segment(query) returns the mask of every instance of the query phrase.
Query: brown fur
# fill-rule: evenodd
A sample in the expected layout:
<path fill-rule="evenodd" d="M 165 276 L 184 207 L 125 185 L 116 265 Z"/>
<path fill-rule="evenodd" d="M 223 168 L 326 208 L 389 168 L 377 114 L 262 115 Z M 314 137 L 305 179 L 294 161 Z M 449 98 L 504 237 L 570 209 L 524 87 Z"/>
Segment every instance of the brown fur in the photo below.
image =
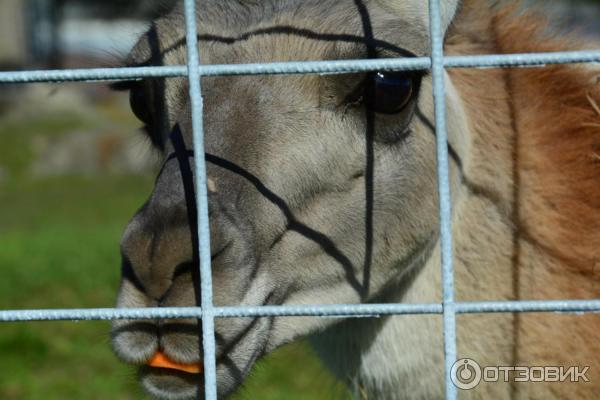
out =
<path fill-rule="evenodd" d="M 568 64 L 529 68 L 519 68 L 485 71 L 471 69 L 450 71 L 451 76 L 459 83 L 459 91 L 466 91 L 467 111 L 486 141 L 496 136 L 482 130 L 496 128 L 501 117 L 489 117 L 497 108 L 498 101 L 509 101 L 512 115 L 515 170 L 513 177 L 516 189 L 515 202 L 518 206 L 516 224 L 524 238 L 540 247 L 562 262 L 569 272 L 580 274 L 590 279 L 599 280 L 600 274 L 594 268 L 600 265 L 600 145 L 600 68 L 594 69 L 588 65 Z M 515 4 L 492 13 L 478 0 L 465 1 L 462 13 L 457 18 L 447 40 L 447 54 L 499 54 L 568 51 L 586 48 L 575 37 L 553 36 L 547 32 L 547 22 L 544 16 L 530 11 L 518 16 Z M 490 85 L 490 77 L 504 81 L 507 93 Z M 494 146 L 498 146 L 504 141 L 496 139 Z"/>
<path fill-rule="evenodd" d="M 600 70 L 593 71 L 589 66 L 569 65 L 558 65 L 534 69 L 515 69 L 510 72 L 512 96 L 519 139 L 518 155 L 521 186 L 520 211 L 522 228 L 536 241 L 542 244 L 574 271 L 593 279 L 593 266 L 600 261 L 600 158 L 600 113 L 592 106 L 600 101 Z M 500 13 L 497 19 L 500 50 L 507 53 L 544 52 L 567 50 L 580 47 L 577 43 L 570 43 L 569 39 L 549 38 L 541 33 L 544 24 L 533 16 L 528 15 L 515 19 L 508 19 Z"/>
<path fill-rule="evenodd" d="M 471 155 L 472 164 L 465 169 L 467 178 L 492 193 L 497 206 L 513 226 L 513 286 L 507 299 L 587 299 L 600 297 L 600 158 L 600 114 L 596 108 L 600 100 L 599 70 L 587 65 L 558 65 L 541 68 L 518 68 L 499 70 L 454 70 L 449 73 L 463 100 L 475 134 L 473 140 L 482 156 Z M 566 398 L 593 399 L 598 392 L 600 376 L 597 366 L 600 361 L 600 347 L 596 338 L 600 328 L 598 315 L 572 316 L 549 314 L 519 314 L 513 318 L 513 363 L 524 365 L 591 365 L 590 384 L 513 385 L 512 398 Z M 479 0 L 466 1 L 447 40 L 447 54 L 479 54 L 566 51 L 585 47 L 572 38 L 548 34 L 545 18 L 531 12 L 518 15 L 515 6 L 493 12 Z M 503 295 L 502 285 L 489 282 L 480 293 L 487 299 Z M 470 287 L 463 287 L 458 283 L 459 296 L 482 300 Z M 457 243 L 457 258 L 462 250 Z"/>
<path fill-rule="evenodd" d="M 587 66 L 573 65 L 557 65 L 539 69 L 516 69 L 510 71 L 510 87 L 515 111 L 515 125 L 517 130 L 516 167 L 518 171 L 518 228 L 524 240 L 548 254 L 559 267 L 549 275 L 555 278 L 551 281 L 536 281 L 532 286 L 523 281 L 517 294 L 526 298 L 568 298 L 583 299 L 600 297 L 599 275 L 594 271 L 600 264 L 600 163 L 596 155 L 600 149 L 600 116 L 592 105 L 600 99 L 600 88 L 595 80 L 600 73 Z M 575 317 L 543 316 L 535 315 L 520 316 L 520 359 L 588 365 L 592 363 L 592 386 L 600 385 L 596 362 L 600 357 L 600 348 L 594 338 L 600 330 L 600 317 Z M 568 50 L 583 47 L 568 38 L 551 38 L 541 33 L 545 22 L 531 15 L 510 19 L 500 13 L 497 17 L 498 39 L 501 52 L 518 53 Z M 584 399 L 591 399 L 597 391 L 580 384 L 556 386 L 551 392 L 556 396 Z M 556 348 L 557 344 L 560 351 L 549 353 L 547 349 Z"/>
<path fill-rule="evenodd" d="M 518 225 L 528 239 L 535 242 L 561 260 L 574 271 L 593 279 L 593 266 L 600 261 L 600 109 L 600 69 L 594 70 L 587 65 L 568 64 L 546 66 L 542 68 L 515 68 L 491 72 L 498 77 L 504 76 L 508 94 L 486 90 L 490 103 L 481 103 L 481 97 L 470 103 L 470 115 L 483 124 L 481 107 L 489 104 L 490 110 L 485 110 L 485 120 L 495 120 L 489 116 L 492 102 L 509 98 L 514 115 L 515 142 L 518 146 L 514 155 L 518 171 L 516 183 L 520 192 L 518 200 L 520 218 Z M 455 22 L 455 31 L 450 32 L 448 54 L 524 53 L 568 51 L 585 47 L 572 38 L 554 37 L 544 31 L 548 23 L 542 16 L 529 12 L 519 16 L 514 16 L 516 7 L 507 8 L 487 16 L 491 24 L 486 25 L 485 12 L 480 0 L 466 1 L 463 12 Z M 472 91 L 490 78 L 490 71 L 463 70 L 450 72 Z M 489 29 L 494 30 L 493 42 L 482 41 L 482 37 L 489 40 Z M 469 96 L 482 96 L 471 92 Z"/>

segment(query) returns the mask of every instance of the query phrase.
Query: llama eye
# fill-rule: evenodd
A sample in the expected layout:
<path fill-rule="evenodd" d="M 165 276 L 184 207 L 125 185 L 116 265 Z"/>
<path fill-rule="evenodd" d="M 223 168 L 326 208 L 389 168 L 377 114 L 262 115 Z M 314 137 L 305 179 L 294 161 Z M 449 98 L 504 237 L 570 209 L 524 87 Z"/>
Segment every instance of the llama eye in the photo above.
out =
<path fill-rule="evenodd" d="M 132 111 L 137 118 L 144 123 L 149 124 L 152 122 L 152 115 L 148 107 L 148 100 L 141 85 L 136 85 L 131 88 L 130 93 L 130 106 Z"/>
<path fill-rule="evenodd" d="M 413 73 L 401 72 L 375 72 L 370 75 L 367 82 L 367 86 L 366 99 L 365 103 L 368 109 L 377 113 L 386 114 L 395 114 L 404 110 L 410 103 L 414 95 L 417 91 L 418 81 L 417 77 Z"/>

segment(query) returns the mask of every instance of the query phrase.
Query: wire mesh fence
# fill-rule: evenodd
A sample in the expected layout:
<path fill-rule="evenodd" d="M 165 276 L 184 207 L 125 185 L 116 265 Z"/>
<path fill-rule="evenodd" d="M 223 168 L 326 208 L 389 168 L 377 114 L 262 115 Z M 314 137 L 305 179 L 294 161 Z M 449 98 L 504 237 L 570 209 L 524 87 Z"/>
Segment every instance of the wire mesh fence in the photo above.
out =
<path fill-rule="evenodd" d="M 409 304 L 351 304 L 291 306 L 217 307 L 213 306 L 212 291 L 209 221 L 205 163 L 202 157 L 195 157 L 195 172 L 198 213 L 198 232 L 200 255 L 201 307 L 76 309 L 18 310 L 0 311 L 0 321 L 102 320 L 166 318 L 196 318 L 202 320 L 204 363 L 205 399 L 212 400 L 217 399 L 214 318 L 285 316 L 360 317 L 391 315 L 439 314 L 443 316 L 446 399 L 457 399 L 457 389 L 450 380 L 451 369 L 456 360 L 456 314 L 522 312 L 558 312 L 573 313 L 600 312 L 600 300 L 520 301 L 456 302 L 454 296 L 454 273 L 452 250 L 451 200 L 448 161 L 444 72 L 447 68 L 476 68 L 542 66 L 551 64 L 600 62 L 600 51 L 582 51 L 502 55 L 444 56 L 440 0 L 429 0 L 430 17 L 431 57 L 409 58 L 269 63 L 225 65 L 201 65 L 199 57 L 196 21 L 196 0 L 184 0 L 188 65 L 165 66 L 37 71 L 0 72 L 0 83 L 131 80 L 153 77 L 188 77 L 192 112 L 193 143 L 196 154 L 204 154 L 203 105 L 200 77 L 205 76 L 230 75 L 291 74 L 326 74 L 389 70 L 432 70 L 435 112 L 439 202 L 440 206 L 440 237 L 442 264 L 443 301 L 439 303 Z"/>

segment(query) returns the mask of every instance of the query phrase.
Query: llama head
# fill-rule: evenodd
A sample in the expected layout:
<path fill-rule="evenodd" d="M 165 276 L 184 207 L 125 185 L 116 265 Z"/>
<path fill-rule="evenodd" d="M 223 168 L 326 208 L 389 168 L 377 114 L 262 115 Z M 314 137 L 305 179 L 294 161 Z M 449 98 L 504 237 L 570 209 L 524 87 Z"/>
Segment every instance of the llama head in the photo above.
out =
<path fill-rule="evenodd" d="M 209 204 L 214 305 L 237 305 L 355 303 L 377 300 L 422 260 L 437 236 L 437 200 L 431 81 L 427 72 L 381 72 L 372 73 L 282 76 L 228 76 L 203 78 L 205 146 L 209 184 Z M 337 0 L 248 2 L 211 0 L 201 2 L 198 19 L 203 64 L 403 57 L 429 54 L 427 3 L 421 0 Z M 196 306 L 198 295 L 193 194 L 193 149 L 187 79 L 167 78 L 128 83 L 133 111 L 147 126 L 147 133 L 165 160 L 150 197 L 129 223 L 122 241 L 123 277 L 118 299 L 118 307 Z M 148 391 L 160 398 L 180 399 L 197 398 L 201 376 L 145 366 L 158 350 L 178 363 L 197 363 L 202 359 L 197 320 L 115 321 L 112 346 L 122 360 L 141 366 L 141 380 Z M 256 359 L 292 339 L 321 330 L 335 322 L 327 318 L 275 318 L 216 319 L 218 392 L 225 396 L 244 379 Z M 184 21 L 181 6 L 155 22 L 130 54 L 130 65 L 186 64 Z M 459 111 L 452 105 L 448 110 L 452 130 L 461 130 Z M 456 1 L 445 1 L 444 26 L 448 25 L 456 7 Z"/>

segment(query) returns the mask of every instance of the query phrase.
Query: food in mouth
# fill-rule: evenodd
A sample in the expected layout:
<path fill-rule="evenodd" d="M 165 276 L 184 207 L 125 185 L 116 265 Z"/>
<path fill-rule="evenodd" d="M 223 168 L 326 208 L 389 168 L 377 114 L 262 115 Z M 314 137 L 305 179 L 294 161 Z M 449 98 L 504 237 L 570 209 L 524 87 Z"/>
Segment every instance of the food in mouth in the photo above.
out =
<path fill-rule="evenodd" d="M 203 371 L 203 363 L 191 364 L 184 364 L 178 363 L 170 359 L 162 352 L 158 351 L 154 355 L 149 361 L 148 364 L 150 367 L 168 369 L 176 370 L 192 374 L 201 374 Z"/>

